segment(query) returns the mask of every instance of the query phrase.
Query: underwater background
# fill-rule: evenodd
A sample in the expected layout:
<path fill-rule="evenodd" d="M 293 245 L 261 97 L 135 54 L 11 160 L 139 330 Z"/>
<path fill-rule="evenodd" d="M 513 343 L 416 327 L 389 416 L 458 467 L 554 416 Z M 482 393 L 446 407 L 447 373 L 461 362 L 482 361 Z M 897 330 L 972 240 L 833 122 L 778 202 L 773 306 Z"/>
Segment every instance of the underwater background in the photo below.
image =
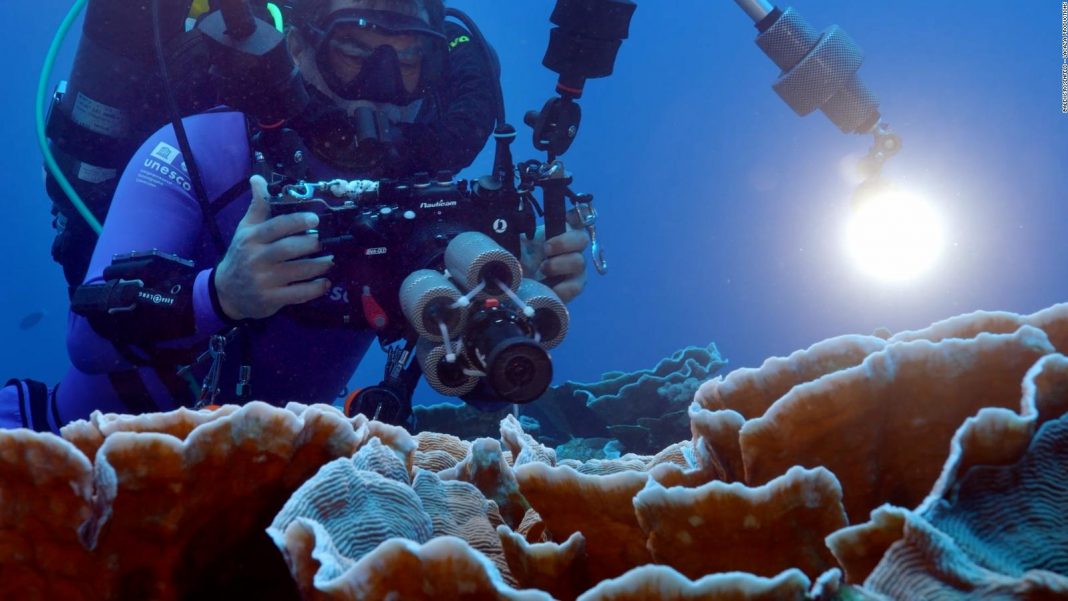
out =
<path fill-rule="evenodd" d="M 641 0 L 613 76 L 586 84 L 583 131 L 564 159 L 579 190 L 595 193 L 610 275 L 590 274 L 586 292 L 571 304 L 571 333 L 554 352 L 556 386 L 522 410 L 479 413 L 469 407 L 417 407 L 412 431 L 321 405 L 248 403 L 198 411 L 94 416 L 68 424 L 59 436 L 22 429 L 0 431 L 0 599 L 547 599 L 598 601 L 731 598 L 916 600 L 1068 598 L 1068 486 L 1068 310 L 1064 224 L 1068 222 L 1068 2 L 861 2 L 802 0 L 794 7 L 818 29 L 839 23 L 867 52 L 860 78 L 880 97 L 883 116 L 903 138 L 904 150 L 888 162 L 882 177 L 933 202 L 948 227 L 946 246 L 934 270 L 902 285 L 881 284 L 859 272 L 841 243 L 857 182 L 849 167 L 869 149 L 871 138 L 842 134 L 822 114 L 799 118 L 770 90 L 779 70 L 754 46 L 752 22 L 728 0 Z M 46 47 L 70 0 L 5 4 L 2 155 L 6 189 L 0 245 L 0 365 L 9 375 L 57 382 L 66 368 L 66 286 L 48 251 L 53 236 L 33 129 L 33 96 Z M 470 12 L 500 53 L 509 120 L 522 132 L 513 156 L 534 157 L 522 115 L 551 97 L 556 76 L 539 64 L 548 40 L 550 0 L 452 1 Z M 383 356 L 372 351 L 354 377 L 358 386 L 379 381 Z M 56 80 L 66 74 L 77 43 L 72 34 L 57 65 Z M 462 176 L 476 178 L 490 169 L 491 147 Z M 424 385 L 414 395 L 421 405 L 441 400 Z"/>
<path fill-rule="evenodd" d="M 843 165 L 868 151 L 870 137 L 843 134 L 821 114 L 798 118 L 770 88 L 779 71 L 755 45 L 753 23 L 729 0 L 644 0 L 639 5 L 611 77 L 587 83 L 579 139 L 562 159 L 575 176 L 574 189 L 594 194 L 600 213 L 598 232 L 609 260 L 609 276 L 590 273 L 586 291 L 571 304 L 571 330 L 564 344 L 553 351 L 555 382 L 597 380 L 602 372 L 644 370 L 682 347 L 715 343 L 731 369 L 754 365 L 837 334 L 918 328 L 942 318 L 979 309 L 995 309 L 1027 314 L 1068 298 L 1068 266 L 1063 259 L 1068 240 L 1068 115 L 1061 114 L 1061 3 L 1053 0 L 967 2 L 804 0 L 791 4 L 817 28 L 840 24 L 866 52 L 860 76 L 881 100 L 881 113 L 903 138 L 904 149 L 886 166 L 885 177 L 926 193 L 940 208 L 949 227 L 947 247 L 937 266 L 925 278 L 889 287 L 858 274 L 841 247 L 841 230 L 855 182 L 844 176 Z M 61 269 L 49 257 L 53 232 L 33 127 L 33 98 L 46 49 L 70 1 L 6 2 L 0 56 L 7 58 L 0 100 L 0 170 L 5 182 L 0 211 L 0 375 L 59 382 L 68 365 L 65 348 L 67 301 Z M 556 75 L 540 65 L 547 44 L 552 1 L 455 0 L 447 4 L 469 12 L 500 55 L 509 121 L 521 132 L 513 150 L 516 160 L 536 157 L 522 115 L 552 96 Z M 379 380 L 383 359 L 376 350 L 368 355 L 355 378 L 362 386 Z M 77 43 L 73 32 L 60 56 L 54 79 L 65 78 Z M 477 177 L 489 170 L 493 150 L 490 144 L 463 177 Z M 433 403 L 440 398 L 423 383 L 414 399 Z"/>

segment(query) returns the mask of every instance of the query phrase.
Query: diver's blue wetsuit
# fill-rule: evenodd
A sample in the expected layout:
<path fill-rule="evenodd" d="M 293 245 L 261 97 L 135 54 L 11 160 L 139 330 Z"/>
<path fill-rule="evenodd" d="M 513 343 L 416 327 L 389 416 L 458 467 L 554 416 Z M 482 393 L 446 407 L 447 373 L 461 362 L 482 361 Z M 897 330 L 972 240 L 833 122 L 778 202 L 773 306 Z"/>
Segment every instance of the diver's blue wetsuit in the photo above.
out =
<path fill-rule="evenodd" d="M 89 267 L 85 283 L 99 282 L 115 254 L 157 249 L 194 261 L 198 272 L 193 290 L 196 333 L 186 339 L 158 341 L 155 348 L 205 350 L 209 336 L 229 329 L 225 319 L 212 304 L 209 288 L 210 273 L 226 250 L 217 248 L 206 226 L 172 128 L 167 125 L 142 145 L 123 173 Z M 248 327 L 242 344 L 227 346 L 227 368 L 221 373 L 219 402 L 234 401 L 238 365 L 252 364 L 251 398 L 272 402 L 333 402 L 342 391 L 374 337 L 373 331 L 350 328 L 325 329 L 300 324 L 283 312 Z M 0 428 L 28 427 L 55 431 L 69 421 L 86 418 L 94 411 L 125 413 L 175 409 L 175 382 L 163 383 L 157 373 L 174 373 L 174 367 L 137 369 L 139 385 L 148 392 L 155 406 L 130 407 L 116 391 L 115 373 L 129 373 L 136 365 L 116 345 L 93 330 L 87 319 L 71 313 L 67 343 L 73 367 L 54 392 L 54 400 L 32 411 L 25 402 L 29 391 L 25 383 L 0 389 Z M 415 122 L 398 125 L 403 133 L 402 162 L 395 167 L 405 173 L 446 169 L 456 172 L 470 164 L 483 146 L 494 124 L 496 81 L 483 53 L 472 44 L 462 43 L 451 51 L 448 81 L 425 98 Z M 228 191 L 241 190 L 214 216 L 224 242 L 229 243 L 252 198 L 247 182 L 252 173 L 251 147 L 244 114 L 222 110 L 184 119 L 188 136 L 209 200 L 217 206 Z M 359 294 L 337 289 L 308 305 L 316 312 L 340 311 L 341 303 L 360 302 Z M 309 179 L 356 178 L 363 174 L 341 173 L 309 157 Z M 451 40 L 468 32 L 448 22 L 445 29 Z M 194 380 L 200 382 L 208 365 L 194 371 Z"/>
<path fill-rule="evenodd" d="M 171 128 L 165 128 L 147 141 L 135 155 L 121 179 L 89 269 L 86 283 L 99 282 L 114 254 L 155 248 L 194 261 L 198 271 L 192 296 L 197 332 L 190 338 L 160 342 L 159 347 L 206 349 L 207 337 L 226 328 L 226 321 L 212 305 L 208 288 L 211 271 L 222 257 L 203 221 L 201 209 L 196 200 Z M 236 370 L 236 361 L 254 365 L 253 397 L 269 401 L 329 402 L 335 399 L 350 377 L 373 338 L 373 332 L 342 327 L 328 332 L 304 326 L 280 313 L 249 330 L 248 358 L 238 359 L 236 349 L 227 347 L 229 357 L 224 376 Z M 74 368 L 59 388 L 56 402 L 63 421 L 86 417 L 93 410 L 127 412 L 131 411 L 118 397 L 107 374 L 134 366 L 111 342 L 96 333 L 85 318 L 71 314 L 67 346 Z M 184 121 L 208 196 L 214 204 L 231 186 L 246 186 L 251 173 L 250 151 L 244 114 L 234 112 L 221 112 L 195 116 Z M 247 189 L 218 213 L 215 219 L 223 239 L 230 241 L 252 198 Z M 159 410 L 175 409 L 171 395 L 152 368 L 139 371 Z M 329 311 L 344 300 L 335 293 L 317 301 L 320 310 Z M 232 400 L 234 382 L 223 379 L 221 401 Z M 312 175 L 316 179 L 337 176 L 321 165 Z"/>

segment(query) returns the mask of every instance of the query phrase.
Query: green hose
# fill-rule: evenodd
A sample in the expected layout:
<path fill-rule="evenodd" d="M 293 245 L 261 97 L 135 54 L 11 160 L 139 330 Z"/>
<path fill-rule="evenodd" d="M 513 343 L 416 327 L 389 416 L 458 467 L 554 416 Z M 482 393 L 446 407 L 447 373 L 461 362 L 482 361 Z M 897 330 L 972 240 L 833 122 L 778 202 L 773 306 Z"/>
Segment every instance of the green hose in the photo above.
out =
<path fill-rule="evenodd" d="M 265 6 L 273 19 L 275 28 L 280 32 L 284 33 L 284 22 L 282 13 L 278 6 L 270 2 Z"/>
<path fill-rule="evenodd" d="M 35 116 L 37 140 L 42 152 L 47 168 L 73 205 L 94 232 L 99 235 L 102 228 L 100 224 L 81 199 L 60 168 L 53 155 L 49 146 L 45 130 L 45 106 L 48 85 L 58 52 L 70 28 L 86 4 L 88 0 L 76 0 L 59 27 L 47 53 L 38 86 L 35 107 Z"/>

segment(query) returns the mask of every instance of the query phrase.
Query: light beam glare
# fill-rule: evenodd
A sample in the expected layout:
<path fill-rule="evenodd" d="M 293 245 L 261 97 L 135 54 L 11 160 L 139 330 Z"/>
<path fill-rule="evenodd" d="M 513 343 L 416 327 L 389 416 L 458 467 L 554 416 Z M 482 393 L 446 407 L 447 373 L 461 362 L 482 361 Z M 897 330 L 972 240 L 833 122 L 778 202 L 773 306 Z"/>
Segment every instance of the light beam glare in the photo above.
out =
<path fill-rule="evenodd" d="M 914 280 L 930 271 L 940 258 L 945 242 L 945 230 L 942 218 L 931 204 L 917 195 L 899 190 L 888 188 L 863 197 L 856 202 L 845 228 L 845 250 L 858 268 L 868 276 L 886 283 L 902 283 Z"/>

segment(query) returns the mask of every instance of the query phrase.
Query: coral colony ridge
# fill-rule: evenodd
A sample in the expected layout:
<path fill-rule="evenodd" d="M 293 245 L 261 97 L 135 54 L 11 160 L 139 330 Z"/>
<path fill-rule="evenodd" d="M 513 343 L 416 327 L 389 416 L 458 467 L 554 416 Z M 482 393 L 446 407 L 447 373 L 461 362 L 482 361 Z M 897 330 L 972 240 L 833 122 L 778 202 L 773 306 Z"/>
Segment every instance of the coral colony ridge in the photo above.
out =
<path fill-rule="evenodd" d="M 977 312 L 897 335 L 836 337 L 755 368 L 712 377 L 724 364 L 713 346 L 683 350 L 650 371 L 606 374 L 602 382 L 558 386 L 522 414 L 477 415 L 467 408 L 438 406 L 417 411 L 418 433 L 344 414 L 327 405 L 272 407 L 262 403 L 138 416 L 97 414 L 63 428 L 62 437 L 22 430 L 0 432 L 0 599 L 584 599 L 1068 599 L 1068 356 L 1068 305 L 1058 305 L 1029 316 Z"/>

